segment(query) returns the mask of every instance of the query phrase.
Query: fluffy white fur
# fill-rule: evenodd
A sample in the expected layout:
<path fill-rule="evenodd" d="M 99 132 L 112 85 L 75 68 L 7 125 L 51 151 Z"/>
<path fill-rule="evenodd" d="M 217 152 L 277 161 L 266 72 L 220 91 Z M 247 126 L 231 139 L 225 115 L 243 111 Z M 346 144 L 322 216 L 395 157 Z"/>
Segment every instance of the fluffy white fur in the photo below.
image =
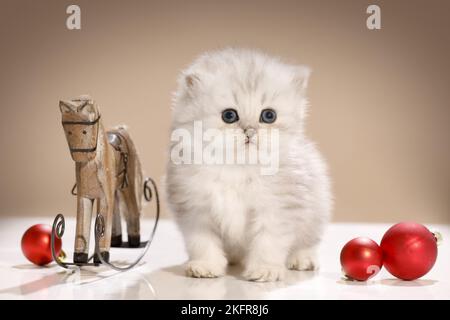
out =
<path fill-rule="evenodd" d="M 303 129 L 307 108 L 305 93 L 310 71 L 307 67 L 284 64 L 279 60 L 261 53 L 249 50 L 227 49 L 220 51 L 203 54 L 180 76 L 173 106 L 172 129 L 183 128 L 192 132 L 192 123 L 201 119 L 204 129 L 213 128 L 223 130 L 231 127 L 244 130 L 250 126 L 257 129 L 271 127 L 280 131 L 280 162 L 278 172 L 274 175 L 261 175 L 258 166 L 175 164 L 169 160 L 166 181 L 167 200 L 184 236 L 189 257 L 186 269 L 187 275 L 195 277 L 216 277 L 224 274 L 228 263 L 242 263 L 244 267 L 243 277 L 248 280 L 259 281 L 273 281 L 282 279 L 286 268 L 297 270 L 312 270 L 318 268 L 316 250 L 329 217 L 332 203 L 326 165 L 313 143 L 304 136 Z M 259 123 L 261 110 L 268 107 L 276 109 L 278 119 L 272 124 Z M 227 108 L 237 109 L 240 119 L 237 123 L 227 124 L 221 118 L 221 112 Z"/>

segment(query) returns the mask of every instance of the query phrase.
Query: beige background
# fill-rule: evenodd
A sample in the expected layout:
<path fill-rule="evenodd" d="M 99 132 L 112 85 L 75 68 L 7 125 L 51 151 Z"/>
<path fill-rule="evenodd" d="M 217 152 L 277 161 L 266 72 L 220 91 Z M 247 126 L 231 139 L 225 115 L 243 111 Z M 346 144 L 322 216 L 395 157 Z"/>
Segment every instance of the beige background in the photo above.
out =
<path fill-rule="evenodd" d="M 69 193 L 74 181 L 74 169 L 60 123 L 58 100 L 89 92 L 99 103 L 106 126 L 124 122 L 130 126 L 148 174 L 160 180 L 164 172 L 169 129 L 171 92 L 174 88 L 177 73 L 202 51 L 229 46 L 259 48 L 292 62 L 308 64 L 314 69 L 309 92 L 312 107 L 307 130 L 329 160 L 336 198 L 335 221 L 383 221 L 416 220 L 420 222 L 450 223 L 450 151 L 448 139 L 450 135 L 450 40 L 450 3 L 446 1 L 228 1 L 34 1 L 0 0 L 0 78 L 1 100 L 0 131 L 0 214 L 4 216 L 75 214 L 75 200 Z M 72 3 L 80 4 L 82 11 L 82 31 L 70 31 L 65 28 L 65 8 Z M 376 2 L 382 7 L 382 31 L 369 31 L 365 26 L 366 6 Z"/>

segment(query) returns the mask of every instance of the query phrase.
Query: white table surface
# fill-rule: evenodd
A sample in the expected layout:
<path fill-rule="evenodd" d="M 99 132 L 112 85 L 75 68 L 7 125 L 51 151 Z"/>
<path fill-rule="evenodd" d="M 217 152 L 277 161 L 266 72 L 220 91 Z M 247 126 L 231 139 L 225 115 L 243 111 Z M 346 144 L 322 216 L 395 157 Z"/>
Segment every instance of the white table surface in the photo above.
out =
<path fill-rule="evenodd" d="M 39 223 L 52 224 L 53 218 L 33 218 L 0 218 L 0 299 L 450 299 L 450 227 L 446 225 L 427 225 L 431 230 L 439 230 L 445 239 L 439 249 L 439 257 L 432 271 L 419 280 L 413 281 L 402 281 L 394 278 L 383 269 L 378 275 L 368 282 L 350 282 L 343 279 L 340 271 L 339 254 L 342 247 L 348 240 L 357 236 L 368 236 L 378 242 L 389 225 L 373 224 L 333 224 L 329 226 L 320 251 L 321 269 L 315 272 L 288 271 L 286 280 L 272 283 L 258 283 L 245 281 L 240 278 L 240 267 L 231 267 L 225 277 L 214 279 L 195 279 L 184 276 L 183 265 L 187 258 L 181 235 L 171 220 L 161 220 L 155 240 L 141 265 L 130 271 L 121 273 L 102 267 L 89 267 L 76 272 L 68 272 L 53 263 L 46 267 L 35 266 L 28 262 L 20 251 L 20 240 L 23 233 L 29 226 Z M 63 238 L 63 247 L 71 259 L 71 254 L 75 224 L 74 219 L 67 219 L 66 232 Z M 134 249 L 111 249 L 111 261 L 131 261 L 139 253 Z M 150 231 L 151 220 L 144 222 L 143 231 Z"/>

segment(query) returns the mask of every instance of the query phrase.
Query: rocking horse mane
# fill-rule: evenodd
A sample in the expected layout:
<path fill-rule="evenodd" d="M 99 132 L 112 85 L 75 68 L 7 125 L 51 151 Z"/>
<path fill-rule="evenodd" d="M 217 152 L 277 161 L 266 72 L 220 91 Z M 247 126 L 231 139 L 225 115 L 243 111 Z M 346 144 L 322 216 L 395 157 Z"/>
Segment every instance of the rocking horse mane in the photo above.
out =
<path fill-rule="evenodd" d="M 118 125 L 107 131 L 111 133 L 119 134 L 125 141 L 126 146 L 128 150 L 127 173 L 129 178 L 128 183 L 128 187 L 135 192 L 132 192 L 135 196 L 139 211 L 142 209 L 143 189 L 142 190 L 143 180 L 143 173 L 142 168 L 136 148 L 126 125 Z"/>

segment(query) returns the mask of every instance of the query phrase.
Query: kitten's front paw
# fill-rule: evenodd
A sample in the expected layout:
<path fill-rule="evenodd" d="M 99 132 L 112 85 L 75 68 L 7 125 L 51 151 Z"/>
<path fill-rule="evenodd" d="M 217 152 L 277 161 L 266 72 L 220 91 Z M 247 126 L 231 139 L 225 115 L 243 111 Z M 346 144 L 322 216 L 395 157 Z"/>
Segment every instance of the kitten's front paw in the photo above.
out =
<path fill-rule="evenodd" d="M 186 275 L 190 277 L 201 278 L 215 278 L 224 275 L 225 269 L 223 266 L 213 262 L 208 261 L 196 260 L 192 260 L 187 263 L 186 270 Z"/>
<path fill-rule="evenodd" d="M 284 278 L 285 268 L 282 266 L 274 266 L 263 265 L 259 266 L 253 266 L 247 267 L 242 276 L 247 280 L 251 281 L 264 282 L 268 282 L 281 280 Z"/>
<path fill-rule="evenodd" d="M 319 263 L 316 255 L 314 254 L 310 254 L 307 252 L 305 252 L 300 251 L 293 254 L 288 258 L 287 265 L 288 269 L 293 270 L 303 271 L 307 271 L 318 270 L 319 268 Z"/>

